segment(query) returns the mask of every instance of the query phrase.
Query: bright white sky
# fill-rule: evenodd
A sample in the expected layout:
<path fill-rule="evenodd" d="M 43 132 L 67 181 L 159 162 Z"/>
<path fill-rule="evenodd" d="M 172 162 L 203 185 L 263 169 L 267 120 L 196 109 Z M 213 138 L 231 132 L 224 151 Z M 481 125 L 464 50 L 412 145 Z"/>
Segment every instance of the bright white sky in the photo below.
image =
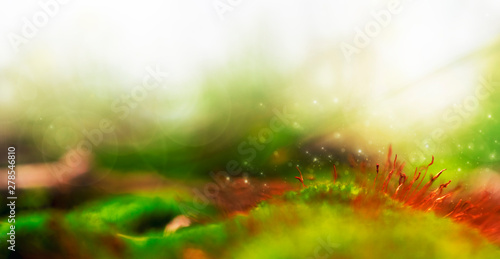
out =
<path fill-rule="evenodd" d="M 69 69 L 74 69 L 96 62 L 106 63 L 133 78 L 142 78 L 145 65 L 160 63 L 171 72 L 172 80 L 181 83 L 195 78 L 204 67 L 217 65 L 242 52 L 248 45 L 259 44 L 275 60 L 279 61 L 277 67 L 284 70 L 292 69 L 303 63 L 317 46 L 330 46 L 340 52 L 339 43 L 344 42 L 352 44 L 356 27 L 363 27 L 367 22 L 374 21 L 369 12 L 384 9 L 386 1 L 319 0 L 297 1 L 282 0 L 222 1 L 222 3 L 235 2 L 235 6 L 220 19 L 212 1 L 192 0 L 156 0 L 134 1 L 68 0 L 38 33 L 15 53 L 8 40 L 9 33 L 21 34 L 24 17 L 32 21 L 33 15 L 43 10 L 39 3 L 49 0 L 14 1 L 0 0 L 0 68 L 20 63 L 26 55 L 51 59 L 53 69 L 47 68 L 47 73 L 63 74 Z M 392 17 L 392 21 L 372 42 L 353 63 L 345 63 L 346 70 L 358 78 L 368 68 L 374 75 L 370 80 L 370 92 L 380 95 L 394 92 L 405 85 L 470 52 L 493 43 L 500 34 L 500 1 L 442 0 L 438 1 L 402 1 L 402 11 Z M 410 87 L 398 99 L 402 102 L 414 102 L 423 109 L 412 109 L 425 113 L 450 105 L 439 100 L 442 95 L 461 97 L 474 86 L 482 72 L 480 64 L 473 62 L 454 69 L 448 76 L 418 84 L 419 92 Z M 425 94 L 426 98 L 422 102 L 419 94 Z M 353 84 L 353 88 L 367 87 Z M 390 105 L 379 109 L 392 109 Z M 328 80 L 328 72 L 324 79 Z"/>

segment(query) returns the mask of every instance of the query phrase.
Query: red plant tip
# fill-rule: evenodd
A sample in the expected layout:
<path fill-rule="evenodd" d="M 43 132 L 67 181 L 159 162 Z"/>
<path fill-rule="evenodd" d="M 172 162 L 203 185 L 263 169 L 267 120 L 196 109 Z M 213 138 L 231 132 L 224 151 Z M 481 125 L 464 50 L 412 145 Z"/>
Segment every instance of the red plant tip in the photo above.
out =
<path fill-rule="evenodd" d="M 297 167 L 299 166 L 296 167 L 300 174 L 300 177 L 295 176 L 296 180 L 297 179 L 302 183 L 303 187 L 304 187 L 308 188 L 307 187 L 304 183 L 303 176 L 299 168 Z"/>
<path fill-rule="evenodd" d="M 399 174 L 397 175 L 401 175 L 401 173 L 405 165 L 405 162 L 403 162 L 400 166 L 397 173 Z"/>
<path fill-rule="evenodd" d="M 333 174 L 334 182 L 335 183 L 338 177 L 337 170 L 336 172 L 336 167 L 337 166 L 333 165 L 333 169 L 332 174 Z"/>
<path fill-rule="evenodd" d="M 399 185 L 403 184 L 406 180 L 407 178 L 406 174 L 402 173 L 399 180 Z"/>
<path fill-rule="evenodd" d="M 432 160 L 430 164 L 427 166 L 431 166 L 434 162 L 434 156 L 432 156 Z"/>
<path fill-rule="evenodd" d="M 440 171 L 436 176 L 432 177 L 431 181 L 433 181 L 437 179 L 445 170 L 446 170 L 448 169 L 444 169 Z"/>
<path fill-rule="evenodd" d="M 377 162 L 376 167 L 376 176 L 374 180 L 373 187 L 371 188 L 375 188 L 377 179 L 378 178 L 379 170 L 379 165 Z"/>
<path fill-rule="evenodd" d="M 446 188 L 451 182 L 451 181 L 450 179 L 447 183 L 439 185 L 441 186 L 439 187 Z"/>

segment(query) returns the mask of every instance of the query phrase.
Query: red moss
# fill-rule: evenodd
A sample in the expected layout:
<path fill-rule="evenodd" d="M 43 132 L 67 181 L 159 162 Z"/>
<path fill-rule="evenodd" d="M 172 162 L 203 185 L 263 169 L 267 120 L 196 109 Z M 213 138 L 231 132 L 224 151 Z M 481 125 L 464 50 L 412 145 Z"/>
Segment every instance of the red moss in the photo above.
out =
<path fill-rule="evenodd" d="M 303 187 L 307 188 L 307 187 L 304 183 L 303 176 L 299 168 L 297 167 L 299 166 L 296 167 L 300 174 L 300 177 L 295 176 L 296 180 L 297 179 L 302 183 Z"/>
<path fill-rule="evenodd" d="M 377 179 L 378 178 L 379 170 L 379 165 L 377 162 L 376 167 L 376 176 L 374 180 L 373 187 L 371 188 L 375 188 Z"/>
<path fill-rule="evenodd" d="M 405 183 L 407 178 L 406 174 L 402 173 L 400 173 L 399 185 L 398 186 L 393 196 L 393 198 L 396 198 L 397 194 L 400 189 L 404 184 Z"/>
<path fill-rule="evenodd" d="M 430 167 L 434 162 L 434 156 L 429 164 L 425 166 L 422 178 L 421 173 L 416 167 L 412 180 L 406 185 L 407 177 L 403 171 L 404 167 L 404 163 L 398 166 L 396 155 L 392 164 L 390 162 L 391 160 L 392 148 L 390 145 L 385 168 L 383 172 L 386 176 L 381 188 L 377 188 L 377 181 L 379 173 L 379 164 L 376 165 L 376 173 L 372 188 L 375 191 L 384 194 L 393 192 L 392 198 L 401 202 L 415 209 L 426 211 L 433 211 L 439 215 L 451 218 L 456 221 L 463 222 L 478 229 L 489 239 L 500 245 L 500 197 L 495 198 L 488 192 L 484 192 L 480 194 L 472 193 L 468 201 L 461 199 L 455 205 L 452 199 L 459 195 L 464 195 L 461 188 L 458 187 L 444 194 L 444 190 L 450 185 L 451 181 L 441 184 L 434 191 L 429 191 L 430 187 L 442 174 L 446 169 L 441 170 L 435 175 L 430 177 L 430 180 L 422 187 L 420 187 Z M 398 182 L 391 185 L 392 177 L 396 169 L 399 176 Z M 420 177 L 420 182 L 413 188 L 415 183 Z"/>
<path fill-rule="evenodd" d="M 333 179 L 333 181 L 335 184 L 338 177 L 335 165 L 333 165 L 332 175 Z"/>
<path fill-rule="evenodd" d="M 382 190 L 385 194 L 387 192 L 388 186 L 392 177 L 394 171 L 396 167 L 397 155 L 395 157 L 393 166 L 382 186 L 381 192 Z"/>
<path fill-rule="evenodd" d="M 500 196 L 495 197 L 489 192 L 465 194 L 462 188 L 458 186 L 444 194 L 446 188 L 450 185 L 451 181 L 441 184 L 434 191 L 429 191 L 430 187 L 442 174 L 446 169 L 441 170 L 435 175 L 430 177 L 430 180 L 422 187 L 420 187 L 430 167 L 434 162 L 434 156 L 429 164 L 421 169 L 415 168 L 414 174 L 411 181 L 407 184 L 407 175 L 403 172 L 405 163 L 397 164 L 397 154 L 391 164 L 393 147 L 389 146 L 388 156 L 382 173 L 387 175 L 380 188 L 377 183 L 379 177 L 379 164 L 376 164 L 376 174 L 371 188 L 374 192 L 384 194 L 393 193 L 392 199 L 402 202 L 403 204 L 412 208 L 429 212 L 432 211 L 439 215 L 450 218 L 456 221 L 465 223 L 479 230 L 484 235 L 494 242 L 500 245 Z M 365 207 L 363 211 L 374 209 L 376 204 L 369 199 L 377 196 L 361 194 L 354 199 L 353 205 Z M 334 164 L 332 171 L 333 182 L 336 183 L 338 177 L 335 165 Z M 294 177 L 302 183 L 303 187 L 308 188 L 304 183 L 303 175 L 298 167 L 297 168 L 301 177 Z M 467 201 L 461 199 L 455 204 L 453 200 L 459 196 L 470 195 Z M 349 156 L 349 163 L 353 168 L 358 166 L 353 157 Z M 391 183 L 394 172 L 399 176 L 397 183 Z M 419 183 L 414 188 L 414 184 L 420 179 Z M 370 201 L 368 205 L 364 201 Z M 366 176 L 363 171 L 363 176 Z"/>

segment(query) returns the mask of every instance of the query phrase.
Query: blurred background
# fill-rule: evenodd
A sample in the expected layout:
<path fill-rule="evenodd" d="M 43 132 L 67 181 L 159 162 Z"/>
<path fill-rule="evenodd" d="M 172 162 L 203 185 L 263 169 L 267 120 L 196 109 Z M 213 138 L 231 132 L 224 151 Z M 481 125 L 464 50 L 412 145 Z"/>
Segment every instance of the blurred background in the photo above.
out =
<path fill-rule="evenodd" d="M 390 143 L 411 165 L 420 165 L 434 156 L 454 174 L 460 175 L 465 169 L 497 166 L 498 88 L 497 69 L 500 25 L 497 21 L 500 10 L 498 2 L 446 1 L 315 1 L 304 3 L 250 1 L 150 1 L 145 2 L 87 1 L 20 1 L 5 3 L 0 12 L 2 40 L 0 57 L 1 137 L 2 145 L 15 144 L 19 149 L 19 163 L 45 163 L 55 161 L 87 139 L 83 132 L 99 128 L 100 120 L 109 119 L 113 127 L 98 143 L 92 143 L 93 166 L 103 171 L 155 171 L 170 177 L 206 177 L 209 171 L 233 159 L 243 163 L 248 174 L 271 177 L 289 170 L 290 164 L 310 166 L 339 162 L 351 153 L 361 160 L 377 156 L 385 151 Z M 294 118 L 256 153 L 256 160 L 238 151 L 238 146 L 267 126 L 274 115 L 273 109 L 286 109 Z M 137 91 L 153 69 L 165 74 L 153 90 Z"/>
<path fill-rule="evenodd" d="M 24 0 L 0 2 L 0 149 L 16 146 L 17 172 L 16 185 L 21 196 L 18 208 L 26 218 L 19 224 L 44 236 L 42 222 L 65 238 L 56 222 L 63 216 L 73 231 L 93 240 L 97 239 L 81 229 L 99 229 L 108 234 L 107 223 L 113 222 L 115 231 L 129 235 L 162 228 L 180 211 L 175 200 L 193 196 L 191 187 L 223 179 L 237 183 L 235 189 L 244 189 L 251 185 L 254 191 L 231 199 L 252 200 L 266 188 L 285 189 L 298 186 L 295 166 L 301 167 L 308 180 L 328 176 L 333 163 L 339 168 L 340 177 L 346 177 L 350 168 L 362 164 L 372 173 L 377 162 L 383 164 L 390 144 L 399 161 L 405 161 L 407 174 L 416 167 L 428 164 L 434 155 L 436 168 L 447 168 L 446 178 L 469 185 L 471 178 L 498 176 L 500 168 L 500 22 L 500 2 L 463 0 L 421 1 L 323 1 L 203 0 L 171 1 Z M 7 188 L 7 152 L 1 151 L 1 188 Z M 51 247 L 43 237 L 29 242 L 36 247 Z M 88 201 L 96 201 L 89 209 L 70 210 Z M 8 208 L 1 207 L 2 216 L 8 215 Z M 116 194 L 133 194 L 128 199 Z M 72 251 L 71 244 L 61 250 Z M 255 206 L 255 200 L 243 206 Z M 54 214 L 53 209 L 64 210 Z"/>

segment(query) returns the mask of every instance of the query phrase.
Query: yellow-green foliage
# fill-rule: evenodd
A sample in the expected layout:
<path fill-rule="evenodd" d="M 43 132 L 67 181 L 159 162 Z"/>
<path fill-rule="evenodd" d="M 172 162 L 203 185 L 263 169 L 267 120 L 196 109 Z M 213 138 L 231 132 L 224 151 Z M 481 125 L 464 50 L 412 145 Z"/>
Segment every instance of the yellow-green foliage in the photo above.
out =
<path fill-rule="evenodd" d="M 370 193 L 351 183 L 330 183 L 324 182 L 296 191 L 290 192 L 262 203 L 245 215 L 239 215 L 232 218 L 204 224 L 195 223 L 163 237 L 162 229 L 169 219 L 181 212 L 174 200 L 133 196 L 123 196 L 84 205 L 67 213 L 59 212 L 35 213 L 18 218 L 19 239 L 21 254 L 28 255 L 35 253 L 47 255 L 76 253 L 95 258 L 182 258 L 187 248 L 200 251 L 210 258 L 410 258 L 500 258 L 500 249 L 489 242 L 474 229 L 433 214 L 407 208 L 383 195 Z M 2 232 L 7 231 L 3 225 Z"/>

